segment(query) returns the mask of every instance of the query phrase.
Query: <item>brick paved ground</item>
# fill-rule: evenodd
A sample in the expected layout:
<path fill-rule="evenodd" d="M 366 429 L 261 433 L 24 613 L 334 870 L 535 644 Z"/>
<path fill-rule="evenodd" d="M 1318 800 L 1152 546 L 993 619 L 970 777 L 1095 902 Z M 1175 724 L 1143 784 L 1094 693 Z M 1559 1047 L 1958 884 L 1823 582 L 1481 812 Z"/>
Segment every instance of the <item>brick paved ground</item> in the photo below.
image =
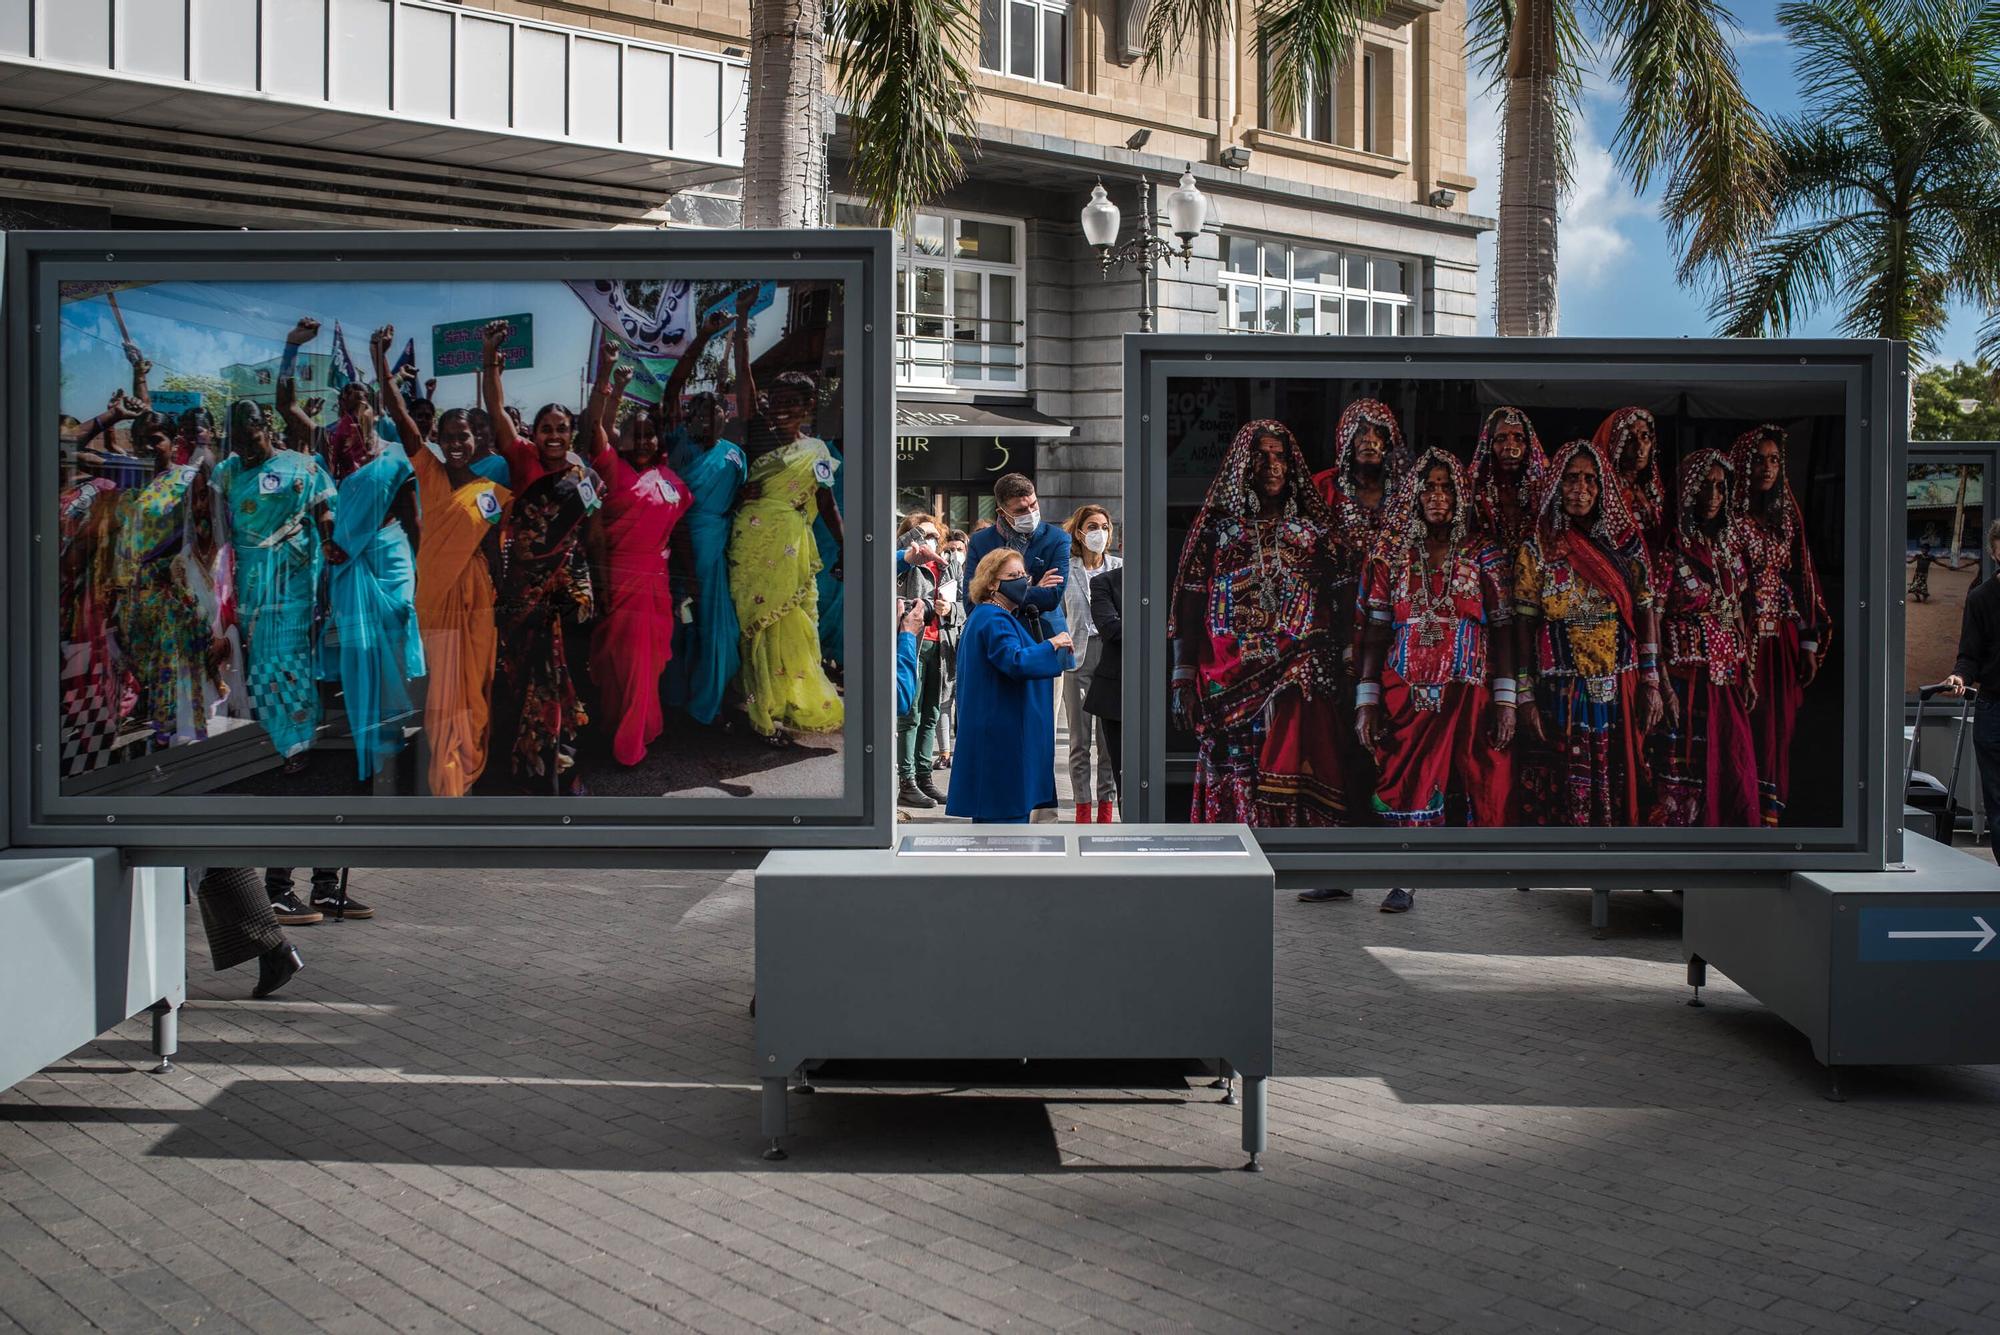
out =
<path fill-rule="evenodd" d="M 1371 902 L 1279 908 L 1278 1051 L 1267 1173 L 1240 1174 L 1237 1117 L 1207 1090 L 1056 1099 L 830 1093 L 795 1100 L 791 1161 L 761 1162 L 750 1052 L 751 895 L 748 877 L 642 872 L 579 874 L 392 872 L 356 877 L 380 920 L 297 930 L 309 967 L 277 1000 L 247 1002 L 252 970 L 212 976 L 191 918 L 192 985 L 177 1073 L 147 1075 L 144 1024 L 130 1024 L 0 1098 L 0 1330 L 255 1330 L 958 1329 L 1936 1331 L 2000 1328 L 2000 1070 L 1867 1072 L 1833 1106 L 1802 1040 L 1725 983 L 1704 1012 L 1685 1008 L 1671 898 L 1618 896 L 1610 940 L 1592 941 L 1583 891 L 1423 891 L 1414 914 L 1381 916 Z"/>

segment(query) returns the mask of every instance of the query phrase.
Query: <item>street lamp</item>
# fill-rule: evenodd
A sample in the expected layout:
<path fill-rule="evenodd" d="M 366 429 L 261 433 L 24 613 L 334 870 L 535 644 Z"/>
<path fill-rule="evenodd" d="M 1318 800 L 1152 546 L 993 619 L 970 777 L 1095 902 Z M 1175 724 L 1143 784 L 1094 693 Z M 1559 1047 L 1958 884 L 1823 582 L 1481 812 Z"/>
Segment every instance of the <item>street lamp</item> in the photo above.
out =
<path fill-rule="evenodd" d="M 1152 289 L 1156 268 L 1178 256 L 1184 268 L 1191 267 L 1195 239 L 1207 224 L 1208 200 L 1198 189 L 1190 167 L 1166 200 L 1166 220 L 1181 244 L 1178 248 L 1158 235 L 1153 182 L 1143 176 L 1139 183 L 1140 224 L 1131 240 L 1118 243 L 1122 217 L 1100 181 L 1094 186 L 1090 199 L 1081 212 L 1081 225 L 1087 243 L 1099 250 L 1103 277 L 1108 280 L 1115 269 L 1133 265 L 1140 272 L 1142 295 L 1139 313 L 1141 332 L 1151 332 L 1154 307 Z"/>

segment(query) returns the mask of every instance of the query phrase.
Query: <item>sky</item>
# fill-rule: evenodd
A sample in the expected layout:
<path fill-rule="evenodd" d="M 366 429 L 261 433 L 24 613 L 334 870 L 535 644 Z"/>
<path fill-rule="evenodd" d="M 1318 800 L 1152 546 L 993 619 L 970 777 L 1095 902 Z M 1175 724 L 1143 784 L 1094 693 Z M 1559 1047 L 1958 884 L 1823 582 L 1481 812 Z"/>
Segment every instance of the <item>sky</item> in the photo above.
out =
<path fill-rule="evenodd" d="M 215 282 L 160 283 L 119 292 L 116 299 L 133 339 L 154 364 L 150 385 L 158 389 L 171 371 L 216 376 L 226 364 L 265 362 L 281 354 L 285 335 L 303 314 L 321 321 L 321 331 L 307 352 L 331 353 L 336 320 L 342 327 L 347 349 L 365 380 L 374 378 L 367 365 L 369 335 L 382 322 L 395 326 L 391 361 L 413 335 L 421 375 L 432 376 L 432 327 L 439 324 L 529 313 L 533 318 L 532 368 L 509 368 L 503 381 L 508 402 L 530 414 L 544 402 L 579 403 L 594 321 L 580 299 L 562 282 Z M 63 377 L 62 412 L 84 419 L 102 411 L 113 388 L 130 386 L 130 374 L 111 307 L 103 297 L 64 303 L 60 352 Z M 780 290 L 773 306 L 753 316 L 751 348 L 754 357 L 782 335 L 788 300 Z M 440 376 L 436 400 L 440 408 L 472 406 L 476 397 L 475 373 Z"/>
<path fill-rule="evenodd" d="M 1680 286 L 1674 279 L 1676 255 L 1658 213 L 1659 183 L 1646 198 L 1635 198 L 1617 170 L 1608 147 L 1621 111 L 1615 92 L 1602 77 L 1587 79 L 1578 138 L 1574 191 L 1564 207 L 1559 249 L 1559 332 L 1566 337 L 1706 336 L 1715 333 L 1705 292 Z M 1791 116 L 1801 111 L 1799 83 L 1776 16 L 1779 0 L 1724 0 L 1741 28 L 1733 43 L 1750 99 L 1768 116 Z M 1501 99 L 1475 71 L 1472 78 L 1469 130 L 1471 170 L 1480 183 L 1469 201 L 1472 212 L 1493 218 L 1497 212 Z M 1937 361 L 1972 360 L 1981 315 L 1975 309 L 1958 307 L 1938 346 Z M 1480 243 L 1480 333 L 1492 333 L 1493 233 L 1484 234 Z M 1818 309 L 1791 332 L 1801 336 L 1838 336 L 1838 307 Z"/>

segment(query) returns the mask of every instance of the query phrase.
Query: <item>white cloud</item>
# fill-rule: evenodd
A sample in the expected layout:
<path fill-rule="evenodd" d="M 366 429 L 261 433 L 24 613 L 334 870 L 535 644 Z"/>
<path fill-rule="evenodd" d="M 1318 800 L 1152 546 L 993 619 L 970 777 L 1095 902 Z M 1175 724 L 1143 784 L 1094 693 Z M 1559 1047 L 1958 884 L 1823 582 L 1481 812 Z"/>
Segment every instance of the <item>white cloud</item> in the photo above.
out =
<path fill-rule="evenodd" d="M 1478 183 L 1466 205 L 1474 214 L 1491 217 L 1496 215 L 1499 195 L 1501 117 L 1505 94 L 1487 86 L 1482 76 L 1474 73 L 1469 88 L 1467 142 L 1468 170 Z M 1486 232 L 1478 238 L 1478 268 L 1476 278 L 1477 332 L 1486 336 L 1494 333 L 1493 292 L 1496 241 L 1494 232 Z"/>
<path fill-rule="evenodd" d="M 1728 37 L 1730 45 L 1738 49 L 1785 44 L 1788 40 L 1787 34 L 1779 31 L 1740 30 Z"/>
<path fill-rule="evenodd" d="M 1560 211 L 1559 279 L 1564 288 L 1594 288 L 1632 249 L 1632 240 L 1619 226 L 1620 221 L 1649 214 L 1654 208 L 1653 201 L 1636 198 L 1620 175 L 1610 151 L 1600 142 L 1586 115 L 1575 126 L 1573 186 Z"/>

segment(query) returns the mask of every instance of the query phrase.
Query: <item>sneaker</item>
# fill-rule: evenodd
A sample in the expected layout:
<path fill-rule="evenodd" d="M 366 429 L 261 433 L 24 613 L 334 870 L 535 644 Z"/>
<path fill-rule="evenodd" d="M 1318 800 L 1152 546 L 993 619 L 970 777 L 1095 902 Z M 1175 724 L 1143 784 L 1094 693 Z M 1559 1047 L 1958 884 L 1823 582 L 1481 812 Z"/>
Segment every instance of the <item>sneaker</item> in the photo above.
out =
<path fill-rule="evenodd" d="M 946 794 L 937 789 L 931 776 L 926 775 L 918 777 L 914 786 L 921 793 L 933 801 L 937 805 L 944 805 L 947 800 Z"/>
<path fill-rule="evenodd" d="M 1414 891 L 1399 888 L 1390 890 L 1380 907 L 1380 911 L 1386 913 L 1402 913 L 1412 908 L 1414 901 Z"/>
<path fill-rule="evenodd" d="M 1311 903 L 1326 902 L 1338 900 L 1349 900 L 1353 898 L 1353 890 L 1341 888 L 1323 887 L 1300 892 L 1297 897 L 1300 902 Z"/>
<path fill-rule="evenodd" d="M 327 918 L 364 920 L 374 917 L 374 909 L 351 897 L 343 896 L 337 889 L 328 893 L 315 892 L 312 901 L 312 907 L 319 912 L 319 916 Z"/>
<path fill-rule="evenodd" d="M 905 782 L 900 785 L 897 800 L 897 805 L 920 810 L 934 809 L 938 803 L 925 794 L 912 782 Z"/>
<path fill-rule="evenodd" d="M 301 902 L 293 891 L 288 890 L 271 898 L 271 908 L 278 924 L 288 926 L 314 925 L 321 922 L 324 915 Z"/>

